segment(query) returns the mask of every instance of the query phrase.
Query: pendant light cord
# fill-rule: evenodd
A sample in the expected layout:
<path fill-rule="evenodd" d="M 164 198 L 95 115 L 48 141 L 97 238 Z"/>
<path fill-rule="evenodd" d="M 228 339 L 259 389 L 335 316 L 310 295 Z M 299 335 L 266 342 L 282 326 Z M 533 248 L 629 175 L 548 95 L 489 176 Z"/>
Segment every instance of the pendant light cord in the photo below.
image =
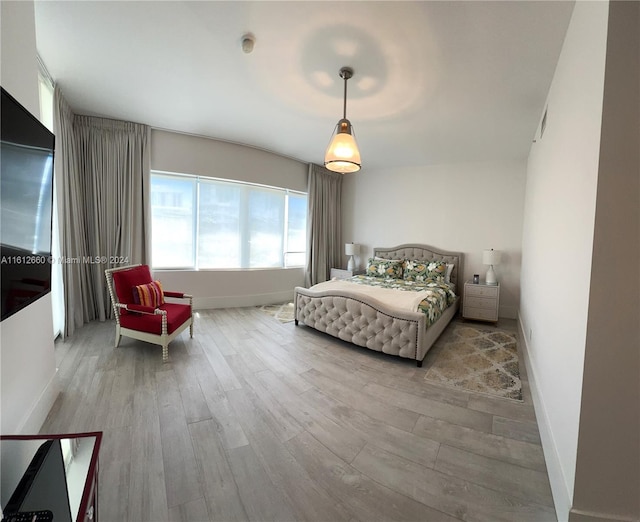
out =
<path fill-rule="evenodd" d="M 347 83 L 348 79 L 345 75 L 344 82 L 344 95 L 343 114 L 343 119 L 346 119 L 346 115 L 347 95 Z"/>

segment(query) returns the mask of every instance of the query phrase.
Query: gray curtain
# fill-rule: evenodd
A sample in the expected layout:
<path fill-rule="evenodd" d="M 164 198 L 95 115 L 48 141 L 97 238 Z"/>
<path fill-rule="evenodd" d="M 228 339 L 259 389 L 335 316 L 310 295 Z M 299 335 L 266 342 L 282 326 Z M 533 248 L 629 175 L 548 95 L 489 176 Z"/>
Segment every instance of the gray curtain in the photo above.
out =
<path fill-rule="evenodd" d="M 341 213 L 341 199 L 343 175 L 314 164 L 310 164 L 308 176 L 308 208 L 307 231 L 307 259 L 305 275 L 305 283 L 307 287 L 329 279 L 331 267 L 340 267 L 342 262 Z"/>
<path fill-rule="evenodd" d="M 65 262 L 63 266 L 63 279 L 65 291 L 65 336 L 72 335 L 76 327 L 94 319 L 104 320 L 112 315 L 104 273 L 104 269 L 122 265 L 148 262 L 150 240 L 149 231 L 150 129 L 145 125 L 73 114 L 57 85 L 55 91 L 54 133 L 56 137 L 56 184 L 62 204 L 59 214 L 61 237 L 61 254 Z"/>

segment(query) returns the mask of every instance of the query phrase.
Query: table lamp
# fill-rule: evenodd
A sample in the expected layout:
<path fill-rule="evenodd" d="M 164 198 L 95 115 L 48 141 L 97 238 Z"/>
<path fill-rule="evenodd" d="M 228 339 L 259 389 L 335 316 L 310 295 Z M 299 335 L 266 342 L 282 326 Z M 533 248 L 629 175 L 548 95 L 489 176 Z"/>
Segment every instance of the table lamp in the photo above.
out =
<path fill-rule="evenodd" d="M 352 243 L 345 243 L 345 255 L 350 256 L 347 267 L 348 270 L 355 270 L 356 266 L 354 258 L 354 255 L 357 255 L 359 252 L 359 245 Z"/>
<path fill-rule="evenodd" d="M 497 285 L 497 281 L 493 266 L 500 263 L 500 251 L 495 250 L 491 249 L 487 249 L 483 251 L 483 264 L 490 266 L 486 274 L 485 281 L 486 285 Z"/>

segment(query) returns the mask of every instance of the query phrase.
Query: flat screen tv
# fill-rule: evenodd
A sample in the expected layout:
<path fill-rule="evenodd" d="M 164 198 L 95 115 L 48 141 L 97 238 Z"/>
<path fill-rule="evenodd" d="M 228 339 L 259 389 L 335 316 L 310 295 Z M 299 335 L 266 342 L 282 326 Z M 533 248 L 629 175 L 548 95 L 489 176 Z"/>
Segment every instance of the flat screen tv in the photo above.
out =
<path fill-rule="evenodd" d="M 1 88 L 0 173 L 0 195 L 1 321 L 50 292 L 51 286 L 51 228 L 52 224 L 54 135 L 32 115 L 3 88 Z"/>

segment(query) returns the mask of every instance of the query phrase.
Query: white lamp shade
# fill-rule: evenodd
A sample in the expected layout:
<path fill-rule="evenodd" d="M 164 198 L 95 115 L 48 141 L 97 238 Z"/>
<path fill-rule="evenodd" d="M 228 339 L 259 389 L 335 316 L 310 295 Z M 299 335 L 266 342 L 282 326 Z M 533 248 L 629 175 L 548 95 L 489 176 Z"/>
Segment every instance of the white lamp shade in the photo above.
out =
<path fill-rule="evenodd" d="M 483 251 L 483 264 L 488 265 L 496 265 L 500 263 L 500 251 L 495 250 L 491 249 L 487 249 Z"/>
<path fill-rule="evenodd" d="M 345 246 L 345 254 L 349 256 L 357 255 L 359 252 L 359 246 L 358 244 L 350 243 L 346 243 Z"/>
<path fill-rule="evenodd" d="M 350 173 L 360 170 L 361 162 L 359 150 L 355 138 L 352 134 L 352 129 L 348 120 L 342 119 L 337 126 L 337 131 L 330 142 L 325 154 L 324 164 L 327 169 L 341 173 Z"/>

